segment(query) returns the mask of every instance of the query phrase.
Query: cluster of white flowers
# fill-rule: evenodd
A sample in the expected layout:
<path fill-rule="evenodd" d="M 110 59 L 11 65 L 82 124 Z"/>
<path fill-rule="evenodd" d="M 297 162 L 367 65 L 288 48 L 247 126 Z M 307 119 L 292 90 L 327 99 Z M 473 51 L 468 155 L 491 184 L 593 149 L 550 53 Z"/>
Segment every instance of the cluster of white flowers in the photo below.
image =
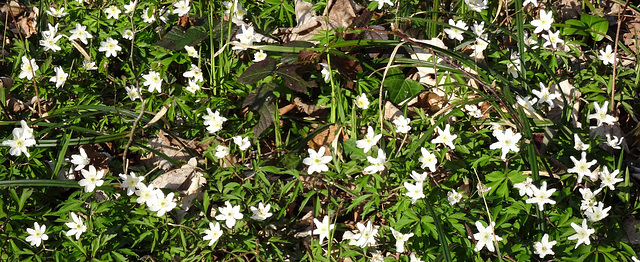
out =
<path fill-rule="evenodd" d="M 2 143 L 3 146 L 10 146 L 9 154 L 15 156 L 19 156 L 23 154 L 28 157 L 31 157 L 27 149 L 27 148 L 35 145 L 36 143 L 35 139 L 33 135 L 33 129 L 29 127 L 25 121 L 21 119 L 20 123 L 22 127 L 17 127 L 12 130 L 13 139 L 9 140 L 4 140 Z"/>
<path fill-rule="evenodd" d="M 124 176 L 123 180 L 122 185 L 127 187 L 127 191 L 131 190 L 130 185 L 135 183 L 134 190 L 137 197 L 137 203 L 142 204 L 146 204 L 151 212 L 157 212 L 157 216 L 162 216 L 166 213 L 172 211 L 177 205 L 174 200 L 174 193 L 172 192 L 165 196 L 164 192 L 160 188 L 156 188 L 153 184 L 146 185 L 140 181 L 144 179 L 138 176 L 137 179 L 133 173 L 130 175 L 126 175 L 122 174 L 119 176 L 123 177 Z"/>
<path fill-rule="evenodd" d="M 191 64 L 190 69 L 182 74 L 184 77 L 189 78 L 188 85 L 186 89 L 188 91 L 192 93 L 194 93 L 201 89 L 201 84 L 204 80 L 203 74 L 201 69 L 196 65 L 195 64 Z"/>
<path fill-rule="evenodd" d="M 220 115 L 219 111 L 216 110 L 214 114 L 210 108 L 206 108 L 208 114 L 201 117 L 204 119 L 204 124 L 207 128 L 207 129 L 210 133 L 214 133 L 220 131 L 222 128 L 222 126 L 227 119 L 224 117 Z"/>
<path fill-rule="evenodd" d="M 543 34 L 542 37 L 546 40 L 542 47 L 552 46 L 553 50 L 560 46 L 564 45 L 564 40 L 559 36 L 560 30 L 555 32 L 550 28 L 554 22 L 553 13 L 552 11 L 547 11 L 543 9 L 540 12 L 539 19 L 535 19 L 531 21 L 531 25 L 535 27 L 534 33 L 537 34 L 547 30 L 547 34 Z"/>
<path fill-rule="evenodd" d="M 228 14 L 233 13 L 234 18 L 240 20 L 242 20 L 244 16 L 246 13 L 246 11 L 238 1 L 239 0 L 234 0 L 233 2 L 225 1 L 221 3 L 225 6 L 225 11 L 224 13 L 228 15 Z"/>
<path fill-rule="evenodd" d="M 356 224 L 357 229 L 357 233 L 354 234 L 352 231 L 345 231 L 343 236 L 343 240 L 349 240 L 348 244 L 358 246 L 364 248 L 368 246 L 376 246 L 376 237 L 378 233 L 378 226 L 373 226 L 371 222 L 372 221 L 368 221 L 366 225 L 360 222 Z"/>

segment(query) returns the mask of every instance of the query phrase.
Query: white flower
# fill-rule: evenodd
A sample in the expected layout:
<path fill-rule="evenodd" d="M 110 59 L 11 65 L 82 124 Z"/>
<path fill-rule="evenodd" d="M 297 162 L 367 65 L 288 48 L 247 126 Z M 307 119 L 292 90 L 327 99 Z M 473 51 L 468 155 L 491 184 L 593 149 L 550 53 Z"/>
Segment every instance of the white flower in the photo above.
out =
<path fill-rule="evenodd" d="M 603 123 L 606 123 L 610 125 L 614 125 L 616 121 L 615 117 L 611 116 L 612 115 L 607 114 L 608 110 L 608 106 L 609 102 L 608 101 L 604 101 L 603 105 L 600 107 L 597 102 L 592 103 L 596 112 L 587 116 L 588 119 L 596 119 L 597 121 L 597 127 L 601 127 Z"/>
<path fill-rule="evenodd" d="M 589 144 L 586 144 L 581 141 L 578 135 L 579 134 L 574 133 L 574 149 L 581 151 L 584 151 L 588 149 L 589 148 Z"/>
<path fill-rule="evenodd" d="M 579 245 L 583 243 L 586 245 L 590 245 L 590 238 L 589 240 L 590 235 L 594 233 L 596 231 L 592 228 L 588 228 L 586 219 L 583 219 L 582 223 L 582 227 L 572 222 L 571 226 L 576 232 L 576 234 L 572 235 L 567 238 L 569 240 L 573 240 L 577 239 L 577 243 L 574 249 L 576 249 Z"/>
<path fill-rule="evenodd" d="M 369 106 L 369 101 L 367 97 L 364 93 L 363 93 L 356 97 L 356 98 L 354 101 L 354 103 L 358 108 L 363 109 L 367 109 Z"/>
<path fill-rule="evenodd" d="M 48 235 L 46 234 L 45 233 L 46 229 L 46 225 L 43 224 L 41 227 L 37 222 L 34 222 L 34 227 L 33 229 L 29 228 L 27 228 L 27 232 L 29 233 L 29 237 L 28 235 L 25 240 L 29 242 L 31 243 L 29 244 L 36 246 L 40 246 L 41 242 L 48 239 Z"/>
<path fill-rule="evenodd" d="M 525 109 L 533 113 L 534 112 L 536 111 L 534 107 L 532 106 L 537 103 L 537 98 L 532 98 L 529 96 L 527 96 L 523 98 L 519 96 L 517 96 L 516 99 L 517 103 Z"/>
<path fill-rule="evenodd" d="M 125 87 L 125 89 L 129 98 L 133 101 L 136 99 L 141 99 L 141 98 L 140 94 L 135 86 L 131 86 L 133 87 Z"/>
<path fill-rule="evenodd" d="M 302 160 L 304 164 L 309 166 L 307 171 L 309 175 L 315 172 L 319 173 L 328 171 L 328 167 L 326 164 L 332 160 L 332 156 L 324 156 L 325 149 L 324 145 L 318 149 L 317 152 L 310 148 L 308 149 L 309 157 Z"/>
<path fill-rule="evenodd" d="M 423 192 L 423 182 L 416 182 L 416 184 L 415 185 L 407 182 L 404 182 L 404 187 L 408 190 L 406 194 L 406 196 L 411 198 L 412 200 L 412 204 L 415 204 L 416 201 L 422 198 L 426 198 Z"/>
<path fill-rule="evenodd" d="M 166 213 L 171 211 L 175 208 L 177 204 L 174 201 L 174 193 L 172 192 L 166 195 L 166 198 L 160 189 L 154 191 L 156 195 L 156 201 L 153 201 L 152 204 L 148 204 L 149 206 L 149 210 L 155 212 L 157 211 L 157 216 L 162 216 Z"/>
<path fill-rule="evenodd" d="M 613 148 L 614 149 L 621 149 L 621 147 L 620 146 L 624 137 L 621 137 L 619 138 L 615 136 L 612 137 L 610 134 L 606 134 L 606 136 L 607 142 L 606 140 L 607 145 Z"/>
<path fill-rule="evenodd" d="M 356 147 L 361 148 L 363 149 L 366 154 L 369 150 L 370 150 L 372 146 L 376 145 L 379 140 L 382 136 L 382 134 L 378 134 L 376 135 L 372 127 L 368 125 L 368 131 L 364 138 L 361 140 L 357 140 L 356 143 Z"/>
<path fill-rule="evenodd" d="M 195 94 L 199 89 L 200 91 L 201 87 L 198 83 L 198 82 L 192 79 L 188 80 L 188 84 L 185 88 L 185 89 L 193 94 Z"/>
<path fill-rule="evenodd" d="M 404 243 L 415 234 L 411 233 L 404 234 L 398 231 L 393 228 L 390 228 L 394 237 L 396 241 L 396 252 L 399 253 L 403 253 L 405 249 L 404 248 Z"/>
<path fill-rule="evenodd" d="M 168 18 L 169 12 L 166 7 L 165 5 L 158 10 L 159 18 L 164 24 L 168 23 Z"/>
<path fill-rule="evenodd" d="M 377 173 L 378 172 L 382 172 L 385 168 L 386 159 L 386 155 L 384 151 L 382 149 L 378 149 L 378 157 L 374 158 L 370 156 L 366 156 L 368 161 L 371 165 L 365 168 L 364 171 L 365 172 L 369 174 Z"/>
<path fill-rule="evenodd" d="M 554 32 L 550 30 L 548 31 L 549 33 L 547 34 L 543 34 L 542 37 L 546 40 L 547 40 L 543 45 L 543 47 L 547 47 L 547 46 L 551 45 L 553 49 L 555 49 L 559 46 L 557 45 L 561 46 L 564 44 L 564 40 L 559 36 L 560 31 L 558 31 Z"/>
<path fill-rule="evenodd" d="M 541 90 L 532 90 L 532 93 L 538 97 L 538 104 L 548 103 L 546 104 L 548 104 L 550 108 L 554 108 L 554 105 L 552 100 L 556 99 L 560 97 L 560 94 L 556 92 L 552 94 L 550 92 L 550 88 L 546 87 L 545 86 L 542 82 L 539 83 L 540 89 Z"/>
<path fill-rule="evenodd" d="M 553 205 L 556 203 L 555 201 L 550 199 L 551 195 L 557 190 L 555 189 L 551 189 L 547 190 L 547 185 L 546 181 L 544 181 L 539 189 L 534 186 L 533 187 L 533 196 L 526 200 L 526 203 L 533 203 L 538 204 L 539 210 L 542 211 L 545 203 L 547 203 Z"/>
<path fill-rule="evenodd" d="M 415 253 L 411 253 L 410 256 L 410 262 L 425 262 L 422 260 L 418 257 L 417 258 Z"/>
<path fill-rule="evenodd" d="M 30 155 L 27 150 L 27 147 L 30 147 L 36 144 L 36 142 L 31 132 L 26 131 L 22 128 L 14 128 L 12 132 L 13 140 L 6 140 L 2 142 L 2 146 L 9 146 L 11 147 L 9 151 L 10 154 L 16 156 L 20 156 L 21 154 L 25 154 L 25 156 L 30 157 Z"/>
<path fill-rule="evenodd" d="M 86 231 L 86 227 L 83 222 L 81 218 L 74 213 L 72 212 L 71 211 L 70 215 L 72 219 L 72 222 L 68 222 L 64 224 L 71 229 L 67 231 L 65 235 L 70 236 L 75 235 L 76 240 L 78 240 L 82 233 Z"/>
<path fill-rule="evenodd" d="M 43 48 L 44 51 L 52 50 L 54 52 L 60 51 L 62 49 L 57 45 L 57 41 L 63 36 L 61 35 L 49 34 L 45 34 L 43 31 L 43 39 L 39 41 L 39 44 L 44 47 Z"/>
<path fill-rule="evenodd" d="M 147 7 L 143 12 L 142 16 L 143 20 L 143 22 L 147 23 L 151 23 L 155 21 L 154 10 L 149 7 Z"/>
<path fill-rule="evenodd" d="M 533 31 L 536 35 L 544 30 L 549 31 L 553 22 L 554 22 L 553 16 L 553 12 L 551 11 L 547 12 L 546 10 L 541 10 L 540 13 L 540 19 L 536 19 L 531 21 L 531 25 L 532 25 L 537 28 Z"/>
<path fill-rule="evenodd" d="M 476 38 L 475 43 L 474 45 L 470 45 L 469 47 L 474 50 L 473 56 L 477 56 L 475 57 L 482 55 L 484 51 L 489 45 L 488 38 L 487 34 L 485 34 L 481 36 Z"/>
<path fill-rule="evenodd" d="M 456 39 L 461 42 L 464 38 L 462 34 L 463 34 L 464 30 L 468 29 L 467 25 L 464 21 L 460 20 L 459 19 L 456 23 L 453 19 L 449 19 L 449 25 L 453 26 L 450 28 L 445 28 L 444 31 L 447 35 L 449 39 Z"/>
<path fill-rule="evenodd" d="M 21 127 L 13 129 L 18 130 L 18 132 L 23 133 L 23 137 L 26 139 L 32 139 L 34 138 L 33 133 L 34 132 L 32 128 L 30 128 L 26 122 L 27 121 L 21 120 L 20 123 Z"/>
<path fill-rule="evenodd" d="M 118 45 L 118 41 L 109 37 L 106 40 L 101 42 L 98 51 L 103 52 L 105 52 L 105 56 L 108 57 L 112 56 L 115 57 L 117 56 L 117 51 L 121 51 L 123 49 Z"/>
<path fill-rule="evenodd" d="M 68 74 L 64 72 L 64 71 L 61 66 L 56 66 L 54 69 L 55 73 L 56 71 L 56 76 L 51 77 L 48 81 L 56 83 L 56 88 L 58 88 L 64 85 L 68 76 Z"/>
<path fill-rule="evenodd" d="M 450 125 L 446 124 L 444 131 L 439 128 L 441 127 L 436 127 L 436 128 L 438 132 L 439 136 L 431 141 L 431 143 L 441 143 L 446 145 L 452 149 L 455 149 L 455 145 L 453 143 L 454 141 L 457 137 L 457 135 L 452 135 L 450 132 Z"/>
<path fill-rule="evenodd" d="M 447 198 L 450 205 L 453 205 L 461 201 L 461 200 L 463 196 L 462 194 L 452 189 L 452 191 L 449 191 L 447 194 Z"/>
<path fill-rule="evenodd" d="M 602 189 L 602 187 L 593 192 L 588 188 L 583 188 L 579 189 L 579 193 L 580 192 L 582 197 L 580 209 L 584 211 L 589 211 L 593 209 L 597 204 L 597 201 L 595 201 L 595 197 Z"/>
<path fill-rule="evenodd" d="M 217 145 L 215 149 L 216 149 L 215 156 L 216 158 L 221 159 L 225 158 L 229 153 L 230 152 L 228 147 L 221 145 Z"/>
<path fill-rule="evenodd" d="M 640 262 L 639 258 L 638 260 L 635 256 L 632 256 L 632 261 L 635 262 Z"/>
<path fill-rule="evenodd" d="M 479 233 L 474 234 L 473 236 L 477 243 L 474 249 L 476 251 L 480 251 L 486 246 L 490 252 L 494 252 L 494 241 L 502 241 L 503 239 L 495 234 L 494 231 L 495 226 L 495 222 L 492 221 L 490 225 L 485 228 L 479 220 L 475 224 Z"/>
<path fill-rule="evenodd" d="M 321 73 L 325 82 L 327 82 L 329 81 L 331 76 L 331 72 L 328 64 L 324 63 L 319 63 L 323 68 L 322 67 Z"/>
<path fill-rule="evenodd" d="M 611 206 L 604 208 L 604 203 L 600 202 L 598 202 L 594 207 L 590 209 L 585 211 L 585 217 L 586 215 L 590 222 L 596 222 L 601 220 L 605 218 L 609 215 L 608 212 L 611 208 Z"/>
<path fill-rule="evenodd" d="M 414 171 L 411 171 L 413 172 L 409 175 L 417 182 L 424 182 L 428 177 L 428 173 L 426 172 L 419 173 Z"/>
<path fill-rule="evenodd" d="M 617 58 L 616 58 L 611 46 L 612 45 L 606 45 L 608 46 L 604 49 L 606 50 L 600 50 L 600 55 L 598 55 L 598 59 L 602 60 L 604 65 L 610 64 L 612 65 L 617 62 Z"/>
<path fill-rule="evenodd" d="M 65 7 L 60 7 L 60 9 L 55 9 L 54 7 L 50 7 L 49 10 L 46 11 L 46 13 L 52 16 L 59 18 L 63 17 L 69 14 L 70 13 L 64 12 Z"/>
<path fill-rule="evenodd" d="M 532 37 L 534 36 L 529 36 L 528 32 L 524 32 L 524 41 L 522 42 L 526 43 L 524 44 L 530 47 L 530 49 L 536 49 L 540 46 L 537 45 L 537 40 Z"/>
<path fill-rule="evenodd" d="M 77 166 L 75 168 L 74 170 L 76 171 L 81 170 L 90 163 L 90 159 L 83 148 L 80 148 L 80 155 L 71 155 L 71 163 Z"/>
<path fill-rule="evenodd" d="M 113 19 L 118 19 L 121 12 L 115 5 L 112 5 L 103 10 L 104 12 L 107 16 L 106 18 L 108 19 L 115 18 Z"/>
<path fill-rule="evenodd" d="M 127 195 L 133 195 L 135 192 L 136 188 L 138 188 L 142 183 L 142 179 L 143 181 L 144 177 L 136 177 L 136 175 L 132 172 L 131 171 L 130 175 L 123 174 L 119 174 L 119 177 L 123 180 L 120 186 L 127 189 Z"/>
<path fill-rule="evenodd" d="M 161 93 L 161 88 L 163 80 L 158 72 L 152 71 L 148 71 L 150 72 L 142 76 L 145 81 L 143 84 L 144 85 L 149 87 L 148 91 L 152 93 L 155 89 L 156 90 Z"/>
<path fill-rule="evenodd" d="M 269 211 L 271 206 L 268 203 L 266 206 L 261 202 L 260 202 L 257 208 L 252 206 L 250 209 L 253 213 L 254 215 L 249 218 L 259 220 L 265 220 L 273 215 Z"/>
<path fill-rule="evenodd" d="M 470 9 L 476 12 L 480 12 L 483 10 L 488 8 L 487 3 L 488 5 L 488 1 L 486 0 L 465 0 L 465 3 L 468 5 L 469 9 Z"/>
<path fill-rule="evenodd" d="M 205 109 L 207 110 L 208 114 L 201 117 L 205 120 L 203 125 L 207 126 L 207 130 L 211 133 L 214 133 L 221 130 L 224 123 L 227 119 L 224 117 L 219 115 L 221 114 L 216 109 L 216 113 L 212 112 L 210 108 Z"/>
<path fill-rule="evenodd" d="M 262 61 L 267 58 L 267 54 L 262 50 L 257 51 L 259 52 L 254 53 L 254 57 L 253 62 L 258 62 Z"/>
<path fill-rule="evenodd" d="M 435 172 L 436 170 L 437 160 L 436 155 L 430 152 L 425 148 L 421 146 L 421 157 L 418 159 L 421 164 L 421 168 L 424 169 L 428 167 L 431 172 Z"/>
<path fill-rule="evenodd" d="M 334 229 L 335 224 L 330 224 L 329 217 L 325 215 L 321 223 L 317 218 L 314 218 L 314 224 L 315 228 L 312 233 L 314 235 L 319 235 L 319 244 L 322 245 L 324 237 L 325 238 L 327 238 L 330 242 L 331 240 L 330 238 L 329 240 L 330 231 Z"/>
<path fill-rule="evenodd" d="M 137 0 L 133 1 L 130 1 L 130 3 L 124 5 L 124 13 L 127 14 L 135 12 L 136 4 L 137 6 Z"/>
<path fill-rule="evenodd" d="M 81 170 L 81 172 L 84 178 L 79 181 L 79 185 L 84 187 L 84 191 L 87 192 L 93 192 L 96 186 L 97 187 L 101 186 L 104 182 L 102 179 L 104 175 L 104 170 L 96 171 L 96 169 L 93 165 L 89 165 L 89 170 Z"/>
<path fill-rule="evenodd" d="M 483 116 L 482 111 L 475 105 L 465 105 L 465 109 L 468 113 L 470 115 L 475 118 L 482 118 Z"/>
<path fill-rule="evenodd" d="M 84 59 L 82 66 L 85 70 L 89 71 L 90 70 L 96 70 L 97 68 L 96 63 L 91 61 L 85 60 Z"/>
<path fill-rule="evenodd" d="M 384 262 L 384 258 L 383 254 L 376 250 L 375 250 L 371 252 L 371 257 L 370 262 Z"/>
<path fill-rule="evenodd" d="M 210 229 L 205 229 L 203 234 L 207 234 L 203 237 L 203 240 L 210 240 L 208 245 L 210 246 L 214 243 L 222 236 L 223 232 L 220 228 L 220 224 L 218 223 L 209 222 L 209 225 Z"/>
<path fill-rule="evenodd" d="M 252 45 L 256 39 L 255 36 L 254 27 L 250 26 L 241 25 L 241 29 L 242 33 L 236 34 L 236 37 L 241 44 Z M 231 50 L 246 50 L 246 48 L 244 47 L 239 46 L 235 46 L 231 48 L 233 49 Z"/>
<path fill-rule="evenodd" d="M 234 17 L 239 20 L 242 20 L 244 15 L 247 11 L 243 9 L 242 5 L 237 1 L 239 0 L 235 0 L 233 3 L 228 1 L 224 1 L 223 4 L 224 5 L 226 9 L 224 13 L 226 14 L 230 14 L 231 13 L 231 9 L 233 9 Z"/>
<path fill-rule="evenodd" d="M 135 194 L 139 197 L 135 201 L 140 204 L 145 203 L 148 205 L 153 202 L 155 197 L 154 190 L 154 185 L 150 184 L 147 186 L 142 183 L 140 183 L 137 187 L 139 189 L 135 190 Z"/>
<path fill-rule="evenodd" d="M 484 33 L 484 21 L 482 21 L 479 25 L 478 23 L 474 21 L 474 25 L 471 27 L 472 31 L 475 35 L 479 37 L 483 35 Z"/>
<path fill-rule="evenodd" d="M 519 60 L 512 60 L 514 61 L 510 61 L 506 64 L 507 68 L 507 72 L 511 74 L 513 78 L 517 78 L 520 69 L 520 65 Z"/>
<path fill-rule="evenodd" d="M 549 235 L 545 233 L 542 238 L 541 241 L 537 242 L 534 243 L 534 249 L 535 247 L 534 254 L 538 254 L 540 258 L 544 258 L 547 255 L 553 255 L 555 254 L 552 249 L 553 247 L 557 242 L 558 241 L 549 241 Z M 536 5 L 537 7 L 537 2 Z"/>
<path fill-rule="evenodd" d="M 21 71 L 18 77 L 22 79 L 23 78 L 30 80 L 35 76 L 35 70 L 36 72 L 39 68 L 40 67 L 36 64 L 35 59 L 30 59 L 25 56 L 22 56 L 21 61 L 22 59 L 21 70 Z"/>
<path fill-rule="evenodd" d="M 194 47 L 187 45 L 185 45 L 184 48 L 187 52 L 188 56 L 194 58 L 198 58 L 199 56 L 198 52 Z"/>
<path fill-rule="evenodd" d="M 122 34 L 122 37 L 125 39 L 129 40 L 133 40 L 134 36 L 134 32 L 133 31 L 129 29 L 125 29 Z"/>
<path fill-rule="evenodd" d="M 528 177 L 522 182 L 514 184 L 514 188 L 518 188 L 520 196 L 524 196 L 525 194 L 530 197 L 534 197 L 534 189 L 538 189 L 533 185 L 533 181 L 531 177 Z"/>
<path fill-rule="evenodd" d="M 71 35 L 69 36 L 69 40 L 73 40 L 78 39 L 84 44 L 88 44 L 87 39 L 88 38 L 92 38 L 92 35 L 87 32 L 86 30 L 86 26 L 76 23 L 75 25 L 75 29 L 70 30 Z"/>
<path fill-rule="evenodd" d="M 625 180 L 621 178 L 617 178 L 615 177 L 619 174 L 619 170 L 614 170 L 611 174 L 608 169 L 605 165 L 599 173 L 599 177 L 601 181 L 601 188 L 607 187 L 611 190 L 615 190 L 615 184 L 616 184 Z"/>
<path fill-rule="evenodd" d="M 190 78 L 198 82 L 202 82 L 203 80 L 203 74 L 200 68 L 194 64 L 191 64 L 190 69 L 187 71 L 183 73 L 183 76 L 187 78 Z"/>
<path fill-rule="evenodd" d="M 232 228 L 236 225 L 236 220 L 242 219 L 244 217 L 242 213 L 240 213 L 240 205 L 232 206 L 229 201 L 225 201 L 225 203 L 226 207 L 218 207 L 219 213 L 220 214 L 215 217 L 218 221 L 225 220 L 225 224 L 228 228 Z"/>
<path fill-rule="evenodd" d="M 233 136 L 235 137 L 232 137 L 233 141 L 238 147 L 241 151 L 243 151 L 250 147 L 251 143 L 250 145 L 249 138 L 247 137 L 237 136 Z"/>
<path fill-rule="evenodd" d="M 495 132 L 494 134 L 499 141 L 490 145 L 490 149 L 496 149 L 500 148 L 502 152 L 501 159 L 504 160 L 506 159 L 506 156 L 509 151 L 519 152 L 518 142 L 522 137 L 520 133 L 514 133 L 512 129 L 508 129 L 503 132 Z"/>
<path fill-rule="evenodd" d="M 189 0 L 183 0 L 175 2 L 173 4 L 175 8 L 172 13 L 175 14 L 176 14 L 181 17 L 182 16 L 186 15 L 190 10 L 191 6 L 190 8 Z"/>
<path fill-rule="evenodd" d="M 392 1 L 390 0 L 372 0 L 376 2 L 377 2 L 378 6 L 377 9 L 379 10 L 383 8 L 381 7 L 383 7 L 385 3 L 391 6 L 393 6 L 394 5 Z"/>
<path fill-rule="evenodd" d="M 591 166 L 597 163 L 597 162 L 598 161 L 594 160 L 588 162 L 586 158 L 586 152 L 582 152 L 581 159 L 578 161 L 575 157 L 571 156 L 570 157 L 570 158 L 574 164 L 573 168 L 567 170 L 567 172 L 572 173 L 576 173 L 578 174 L 577 183 L 581 183 L 583 176 L 587 176 L 591 177 L 593 176 L 591 171 L 589 170 Z"/>
<path fill-rule="evenodd" d="M 399 134 L 400 133 L 406 134 L 411 128 L 409 124 L 410 124 L 410 119 L 406 118 L 403 116 L 398 116 L 393 122 L 396 128 L 396 130 Z"/>
<path fill-rule="evenodd" d="M 377 235 L 378 229 L 373 227 L 370 220 L 369 220 L 366 225 L 366 226 L 363 224 L 359 222 L 356 225 L 359 231 L 359 233 L 354 235 L 353 238 L 357 240 L 356 245 L 361 246 L 359 247 L 363 248 L 367 246 L 375 246 L 376 244 L 375 236 Z"/>

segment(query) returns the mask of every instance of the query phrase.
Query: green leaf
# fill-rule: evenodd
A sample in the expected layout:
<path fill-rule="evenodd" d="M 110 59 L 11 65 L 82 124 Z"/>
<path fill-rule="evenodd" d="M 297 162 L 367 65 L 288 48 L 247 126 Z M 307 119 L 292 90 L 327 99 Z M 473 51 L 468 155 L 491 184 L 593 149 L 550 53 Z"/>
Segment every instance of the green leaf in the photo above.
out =
<path fill-rule="evenodd" d="M 152 45 L 154 45 L 162 47 L 166 49 L 177 50 L 181 50 L 187 45 L 192 46 L 208 38 L 210 36 L 207 32 L 208 27 L 208 23 L 206 19 L 201 18 L 196 21 L 196 25 L 192 26 L 185 30 L 182 26 L 177 25 L 172 28 L 162 39 L 157 42 Z"/>
<path fill-rule="evenodd" d="M 250 85 L 254 84 L 268 76 L 271 75 L 274 70 L 276 65 L 276 59 L 269 57 L 264 60 L 256 63 L 255 63 L 250 66 L 238 77 L 237 82 L 244 84 L 248 84 Z"/>
<path fill-rule="evenodd" d="M 565 21 L 565 24 L 570 25 L 570 26 L 564 28 L 563 35 L 577 35 L 588 36 L 587 32 L 584 30 L 588 28 L 587 25 L 583 22 L 578 20 L 572 19 Z"/>
<path fill-rule="evenodd" d="M 609 25 L 608 21 L 604 18 L 586 14 L 582 14 L 581 17 L 581 21 L 585 23 L 586 26 L 596 32 L 590 32 L 591 36 L 593 37 L 596 42 L 602 40 L 606 34 L 608 30 Z"/>
<path fill-rule="evenodd" d="M 391 102 L 395 104 L 399 104 L 404 101 L 417 95 L 423 90 L 423 86 L 417 81 L 410 79 L 406 78 L 403 72 L 399 69 L 395 68 L 391 68 L 388 72 L 385 80 L 383 85 L 387 87 L 389 96 L 388 97 Z"/>
<path fill-rule="evenodd" d="M 281 77 L 285 86 L 290 89 L 294 91 L 302 93 L 306 93 L 308 88 L 315 87 L 315 82 L 305 81 L 297 71 L 301 66 L 299 65 L 283 65 L 276 70 L 276 74 Z"/>

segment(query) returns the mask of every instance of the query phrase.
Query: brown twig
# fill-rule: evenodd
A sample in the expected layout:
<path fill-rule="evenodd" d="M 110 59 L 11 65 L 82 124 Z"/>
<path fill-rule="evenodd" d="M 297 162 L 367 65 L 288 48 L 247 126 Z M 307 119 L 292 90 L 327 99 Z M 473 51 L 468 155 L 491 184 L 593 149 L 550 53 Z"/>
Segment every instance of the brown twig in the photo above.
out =
<path fill-rule="evenodd" d="M 614 43 L 614 48 L 613 52 L 614 56 L 613 68 L 611 86 L 612 84 L 611 101 L 610 109 L 613 115 L 615 115 L 615 84 L 616 80 L 617 62 L 618 58 L 617 57 L 617 52 L 619 37 L 621 26 L 622 15 L 626 10 L 629 4 L 629 0 L 626 0 L 626 2 L 621 12 L 618 13 L 617 27 L 615 40 Z"/>

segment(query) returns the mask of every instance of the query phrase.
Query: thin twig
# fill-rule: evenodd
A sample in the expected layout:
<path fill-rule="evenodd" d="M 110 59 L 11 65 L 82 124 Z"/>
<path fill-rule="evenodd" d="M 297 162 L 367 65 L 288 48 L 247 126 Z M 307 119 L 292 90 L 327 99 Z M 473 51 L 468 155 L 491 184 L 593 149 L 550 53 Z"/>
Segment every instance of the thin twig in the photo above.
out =
<path fill-rule="evenodd" d="M 131 132 L 130 132 L 128 140 L 123 152 L 123 158 L 124 174 L 128 174 L 128 167 L 129 167 L 127 159 L 127 155 L 129 147 L 131 146 L 136 127 L 139 123 L 144 113 L 146 105 L 146 100 L 142 98 L 141 94 L 141 90 L 139 86 L 138 75 L 136 71 L 133 55 L 135 39 L 137 33 L 133 19 L 133 15 L 129 15 L 130 20 L 133 34 L 132 36 L 130 48 L 130 56 L 129 58 L 131 66 L 131 70 L 134 77 L 135 87 L 142 102 L 140 112 L 139 114 L 133 123 Z"/>
<path fill-rule="evenodd" d="M 611 104 L 610 106 L 612 114 L 616 115 L 615 114 L 614 108 L 615 110 L 615 84 L 616 80 L 617 62 L 617 52 L 619 37 L 621 26 L 622 15 L 626 10 L 629 4 L 629 0 L 626 0 L 624 7 L 621 12 L 618 13 L 618 17 L 617 24 L 618 22 L 616 33 L 616 37 L 615 37 L 613 54 L 614 58 L 613 67 L 611 86 L 612 84 L 611 100 Z"/>

